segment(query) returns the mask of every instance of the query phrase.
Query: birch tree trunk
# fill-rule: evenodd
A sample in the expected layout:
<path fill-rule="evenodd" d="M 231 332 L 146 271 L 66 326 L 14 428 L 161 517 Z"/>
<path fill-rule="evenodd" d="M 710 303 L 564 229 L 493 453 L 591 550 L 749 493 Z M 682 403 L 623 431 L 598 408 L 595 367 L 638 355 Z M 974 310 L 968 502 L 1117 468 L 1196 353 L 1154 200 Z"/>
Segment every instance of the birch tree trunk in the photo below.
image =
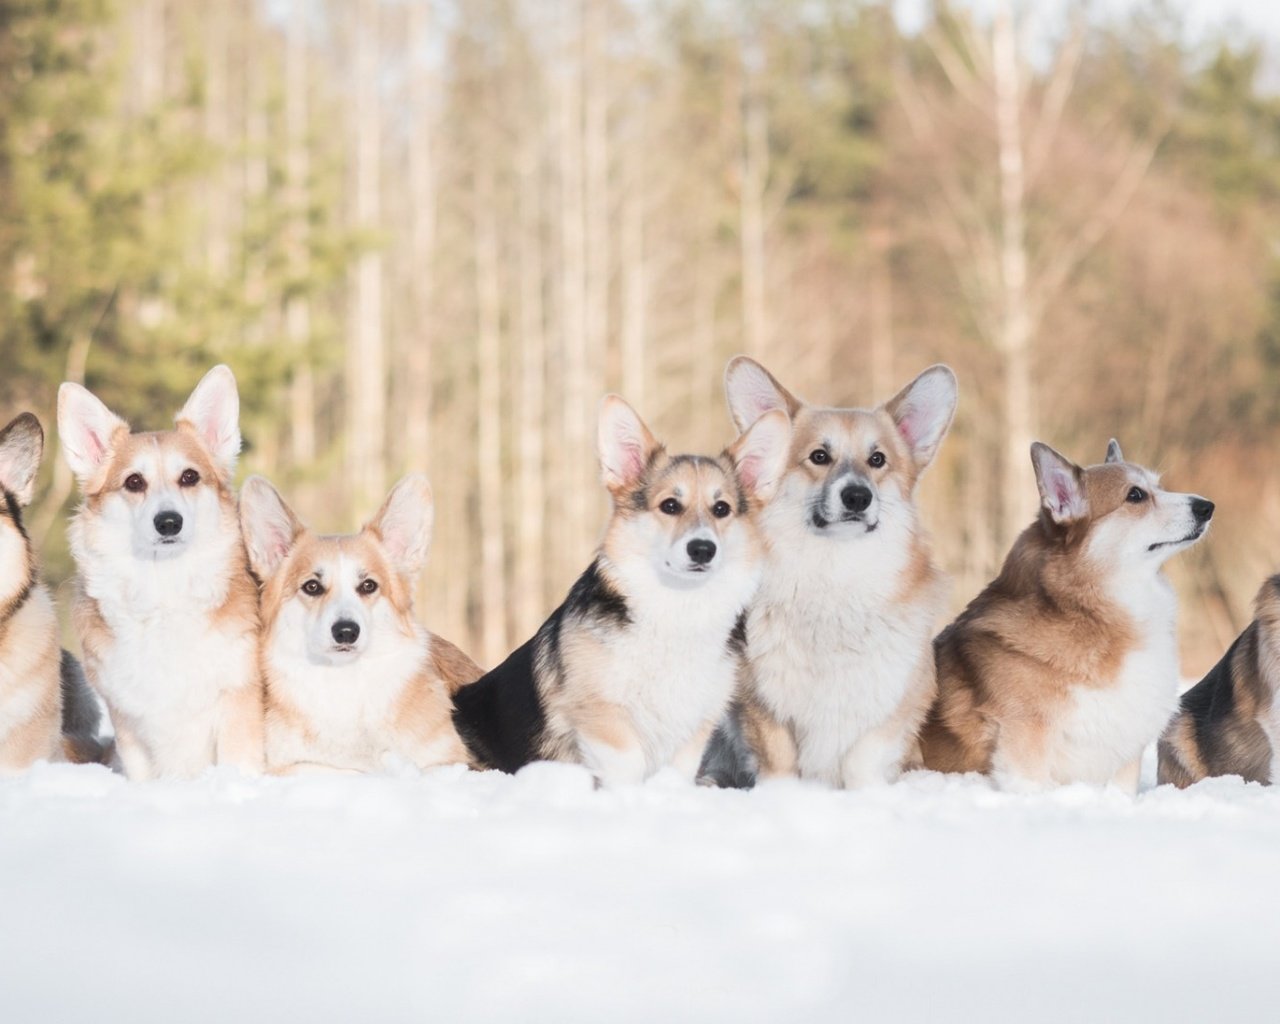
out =
<path fill-rule="evenodd" d="M 409 29 L 411 72 L 410 99 L 414 130 L 409 133 L 408 150 L 410 217 L 411 302 L 413 311 L 405 370 L 407 391 L 405 437 L 408 458 L 412 463 L 425 459 L 431 441 L 433 308 L 436 232 L 436 172 L 434 154 L 436 127 L 432 80 L 427 59 L 434 43 L 431 0 L 416 0 L 409 6 Z"/>
<path fill-rule="evenodd" d="M 367 247 L 358 259 L 353 275 L 347 355 L 348 412 L 346 426 L 349 478 L 352 484 L 352 498 L 360 516 L 369 513 L 385 491 L 386 381 L 382 304 L 382 255 L 378 248 L 366 242 Z M 359 232 L 372 233 L 380 227 L 380 109 L 378 85 L 380 0 L 360 0 L 356 6 L 354 80 L 352 84 L 354 128 L 354 225 Z"/>
<path fill-rule="evenodd" d="M 768 327 L 765 294 L 765 208 L 768 168 L 767 113 L 757 89 L 756 73 L 757 53 L 750 49 L 743 54 L 742 128 L 740 218 L 742 293 L 744 341 L 747 354 L 762 360 L 767 359 Z"/>
<path fill-rule="evenodd" d="M 286 38 L 285 92 L 287 207 L 290 212 L 287 257 L 290 289 L 286 300 L 285 328 L 292 350 L 292 375 L 289 388 L 289 460 L 293 470 L 308 469 L 314 463 L 317 453 L 315 426 L 315 384 L 310 351 L 311 315 L 309 298 L 302 288 L 311 275 L 308 224 L 310 162 L 308 144 L 308 0 L 292 0 Z"/>

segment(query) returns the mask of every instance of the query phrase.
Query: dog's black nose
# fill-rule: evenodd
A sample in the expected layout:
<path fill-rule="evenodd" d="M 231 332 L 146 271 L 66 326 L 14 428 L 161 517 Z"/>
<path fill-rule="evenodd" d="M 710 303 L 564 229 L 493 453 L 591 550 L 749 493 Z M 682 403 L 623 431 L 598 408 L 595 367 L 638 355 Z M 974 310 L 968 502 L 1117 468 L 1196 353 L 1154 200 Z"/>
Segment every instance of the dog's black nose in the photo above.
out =
<path fill-rule="evenodd" d="M 1193 515 L 1198 522 L 1203 523 L 1208 522 L 1212 517 L 1215 507 L 1214 502 L 1201 498 L 1194 498 L 1191 503 L 1191 508 Z"/>
<path fill-rule="evenodd" d="M 687 552 L 692 562 L 698 565 L 705 565 L 711 562 L 715 555 L 717 548 L 715 543 L 709 540 L 700 538 L 689 541 L 687 545 Z"/>
<path fill-rule="evenodd" d="M 177 511 L 161 511 L 154 516 L 153 523 L 155 530 L 163 537 L 174 537 L 181 532 L 183 524 L 183 518 Z"/>
<path fill-rule="evenodd" d="M 841 489 L 841 499 L 845 508 L 851 512 L 860 513 L 865 511 L 870 506 L 873 496 L 871 490 L 867 486 L 859 484 L 851 484 Z"/>
<path fill-rule="evenodd" d="M 360 627 L 356 622 L 349 620 L 337 620 L 331 628 L 331 633 L 335 642 L 341 645 L 352 645 L 358 640 L 360 633 Z"/>

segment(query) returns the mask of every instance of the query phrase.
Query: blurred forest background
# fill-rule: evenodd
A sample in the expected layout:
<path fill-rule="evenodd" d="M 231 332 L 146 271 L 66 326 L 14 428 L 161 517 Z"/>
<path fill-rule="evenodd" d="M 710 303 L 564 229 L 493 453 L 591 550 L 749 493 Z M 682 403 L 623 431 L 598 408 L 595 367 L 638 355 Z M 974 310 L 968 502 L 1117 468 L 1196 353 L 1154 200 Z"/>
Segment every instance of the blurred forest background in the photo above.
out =
<path fill-rule="evenodd" d="M 0 417 L 35 410 L 52 440 L 29 524 L 55 584 L 71 573 L 62 524 L 76 497 L 53 435 L 56 384 L 80 379 L 138 427 L 164 427 L 209 364 L 229 361 L 242 387 L 245 472 L 268 474 L 313 526 L 330 532 L 359 524 L 403 471 L 426 469 L 437 491 L 436 538 L 419 614 L 490 665 L 536 628 L 589 558 L 608 509 L 593 457 L 596 404 L 606 390 L 621 391 L 675 449 L 719 451 L 733 437 L 720 386 L 724 362 L 739 350 L 758 356 L 798 394 L 831 404 L 880 402 L 932 361 L 950 362 L 962 381 L 959 417 L 921 496 L 959 607 L 988 579 L 1037 504 L 1026 446 L 1038 436 L 1082 462 L 1100 461 L 1113 434 L 1131 458 L 1160 468 L 1170 487 L 1207 494 L 1220 508 L 1210 540 L 1174 561 L 1187 672 L 1203 672 L 1246 621 L 1260 580 L 1280 565 L 1280 474 L 1274 454 L 1280 410 L 1280 97 L 1266 87 L 1262 45 L 1236 35 L 1187 43 L 1172 4 L 1065 17 L 1049 42 L 1033 46 L 1014 6 L 996 0 L 981 13 L 938 2 L 908 31 L 884 3 L 827 0 L 0 0 Z"/>

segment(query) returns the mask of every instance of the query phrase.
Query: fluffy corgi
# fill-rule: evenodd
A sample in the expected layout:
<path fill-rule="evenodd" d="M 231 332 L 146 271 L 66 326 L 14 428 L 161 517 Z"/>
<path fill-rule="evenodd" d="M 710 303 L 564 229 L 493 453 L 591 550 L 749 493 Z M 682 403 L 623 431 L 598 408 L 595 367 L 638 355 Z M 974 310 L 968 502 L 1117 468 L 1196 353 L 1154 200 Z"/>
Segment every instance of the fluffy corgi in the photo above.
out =
<path fill-rule="evenodd" d="M 640 782 L 666 765 L 694 779 L 712 730 L 724 714 L 732 694 L 742 642 L 741 617 L 758 583 L 763 550 L 756 522 L 784 467 L 790 431 L 785 414 L 766 414 L 718 458 L 669 454 L 621 397 L 606 396 L 599 412 L 598 448 L 603 480 L 612 498 L 612 515 L 594 561 L 536 635 L 493 671 L 455 695 L 455 724 L 478 764 L 511 772 L 534 760 L 551 759 L 584 763 L 604 785 Z"/>
<path fill-rule="evenodd" d="M 193 777 L 212 764 L 232 764 L 249 773 L 262 770 L 263 694 L 257 665 L 258 597 L 241 538 L 232 478 L 240 445 L 238 392 L 230 369 L 218 365 L 204 377 L 177 416 L 174 430 L 137 434 L 85 388 L 65 382 L 59 391 L 58 420 L 64 455 L 81 488 L 84 501 L 71 522 L 68 539 L 78 568 L 75 618 L 90 682 L 106 702 L 114 725 L 120 765 L 130 779 Z"/>
<path fill-rule="evenodd" d="M 377 515 L 357 535 L 317 536 L 305 527 L 266 479 L 252 476 L 242 488 L 240 514 L 251 566 L 263 583 L 261 661 L 266 688 L 266 754 L 268 771 L 281 774 L 323 769 L 377 772 L 399 759 L 420 767 L 467 762 L 467 753 L 452 724 L 450 693 L 483 674 L 465 654 L 416 623 L 412 603 L 412 582 L 426 564 L 434 506 L 426 477 L 412 474 L 396 486 Z"/>
<path fill-rule="evenodd" d="M 783 387 L 762 365 L 739 356 L 726 367 L 726 390 L 731 413 L 740 430 L 769 410 L 782 410 L 794 426 L 787 465 L 776 495 L 760 517 L 768 552 L 761 585 L 746 619 L 746 666 L 731 726 L 719 736 L 707 770 L 721 784 L 748 784 L 754 776 L 796 775 L 844 788 L 894 780 L 914 748 L 915 736 L 935 694 L 931 639 L 946 596 L 946 578 L 934 562 L 915 502 L 917 484 L 939 449 L 954 415 L 958 391 L 953 371 L 942 365 L 930 367 L 887 402 L 874 409 L 833 409 L 808 405 Z M 742 755 L 725 757 L 721 738 L 740 734 L 754 764 L 742 765 Z"/>
<path fill-rule="evenodd" d="M 1280 575 L 1266 580 L 1256 599 L 1255 618 L 1216 665 L 1198 684 L 1182 696 L 1179 711 L 1167 728 L 1159 744 L 1158 782 L 1183 788 L 1209 776 L 1236 775 L 1246 780 L 1269 784 L 1280 774 L 1280 621 Z"/>
<path fill-rule="evenodd" d="M 60 648 L 58 623 L 52 597 L 39 579 L 37 559 L 23 524 L 22 510 L 30 503 L 43 451 L 44 433 L 36 417 L 24 412 L 0 431 L 0 775 L 21 771 L 38 760 L 105 761 L 108 749 L 98 739 L 100 713 L 75 659 Z"/>
<path fill-rule="evenodd" d="M 1000 574 L 936 640 L 939 695 L 921 738 L 924 766 L 935 770 L 989 773 L 1001 788 L 1031 791 L 1071 782 L 1112 783 L 1136 793 L 1142 750 L 1158 738 L 1177 706 L 1179 673 L 1175 632 L 1176 598 L 1161 569 L 1167 559 L 1204 536 L 1215 505 L 1198 495 L 1165 492 L 1152 471 L 1125 461 L 1118 444 L 1111 440 L 1104 464 L 1081 468 L 1039 441 L 1030 448 L 1041 500 L 1039 517 L 1014 543 Z"/>

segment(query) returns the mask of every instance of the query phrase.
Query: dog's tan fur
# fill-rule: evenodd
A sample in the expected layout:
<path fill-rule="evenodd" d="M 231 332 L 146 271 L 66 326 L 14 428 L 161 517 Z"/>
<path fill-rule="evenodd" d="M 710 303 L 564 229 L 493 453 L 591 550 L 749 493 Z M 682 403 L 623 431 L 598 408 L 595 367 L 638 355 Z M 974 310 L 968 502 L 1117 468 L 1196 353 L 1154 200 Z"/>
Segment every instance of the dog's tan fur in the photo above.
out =
<path fill-rule="evenodd" d="M 1138 503 L 1126 499 L 1138 483 L 1164 498 L 1183 498 L 1155 491 L 1151 474 L 1122 460 L 1117 456 L 1106 464 L 1074 469 L 1087 509 L 1058 522 L 1047 509 L 1016 541 L 999 575 L 935 641 L 938 695 L 921 735 L 923 765 L 933 770 L 994 774 L 1014 784 L 1049 784 L 1076 781 L 1061 752 L 1064 744 L 1080 739 L 1063 737 L 1072 710 L 1094 693 L 1115 692 L 1128 659 L 1148 644 L 1147 629 L 1117 597 L 1114 562 L 1092 554 L 1090 539 L 1105 521 L 1112 533 L 1121 533 L 1144 516 L 1154 515 L 1156 497 Z M 1112 766 L 1117 781 L 1135 789 L 1142 743 L 1137 743 L 1123 766 Z M 1176 655 L 1167 682 L 1176 693 Z M 1173 645 L 1171 626 L 1167 637 L 1161 632 L 1158 642 Z"/>
<path fill-rule="evenodd" d="M 1248 781 L 1270 784 L 1275 781 L 1277 766 L 1276 751 L 1280 744 L 1280 575 L 1265 581 L 1255 600 L 1255 617 L 1214 669 L 1182 698 L 1179 712 L 1160 741 L 1158 779 L 1161 784 L 1169 783 L 1183 788 L 1210 776 L 1237 775 Z"/>
<path fill-rule="evenodd" d="M 387 759 L 401 758 L 421 768 L 468 761 L 466 752 L 452 725 L 450 694 L 483 674 L 473 661 L 453 644 L 424 630 L 414 619 L 412 589 L 418 563 L 397 564 L 397 552 L 389 548 L 382 524 L 396 491 L 380 514 L 358 534 L 344 536 L 318 536 L 306 528 L 265 480 L 258 477 L 246 483 L 242 503 L 243 527 L 255 570 L 264 580 L 262 596 L 263 627 L 259 656 L 266 685 L 266 742 L 268 770 L 282 774 L 315 769 L 375 772 L 388 767 Z M 385 673 L 369 667 L 368 657 L 387 653 L 373 648 L 344 667 L 330 669 L 328 675 L 299 661 L 286 631 L 297 631 L 307 616 L 325 616 L 326 606 L 343 599 L 335 568 L 342 562 L 360 566 L 361 579 L 375 581 L 378 590 L 358 598 L 371 606 L 380 601 L 390 612 L 390 627 L 402 642 L 403 654 L 387 663 Z M 350 688 L 350 714 L 334 716 L 317 704 L 318 689 L 336 680 Z M 322 577 L 329 589 L 315 598 L 304 594 L 304 583 Z M 420 478 L 408 478 L 397 491 L 412 489 Z M 286 620 L 285 611 L 292 606 L 295 614 Z M 275 516 L 276 536 L 269 536 Z"/>

